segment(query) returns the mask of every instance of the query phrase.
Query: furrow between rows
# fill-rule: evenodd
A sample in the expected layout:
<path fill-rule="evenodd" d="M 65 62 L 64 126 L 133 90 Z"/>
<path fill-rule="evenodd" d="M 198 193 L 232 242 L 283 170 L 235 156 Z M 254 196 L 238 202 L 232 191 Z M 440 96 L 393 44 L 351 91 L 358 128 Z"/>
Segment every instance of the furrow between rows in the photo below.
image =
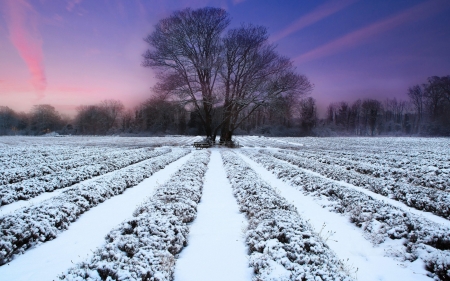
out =
<path fill-rule="evenodd" d="M 207 169 L 210 153 L 205 151 L 195 153 L 180 170 L 173 175 L 169 181 L 158 188 L 153 196 L 134 211 L 133 217 L 128 219 L 112 230 L 105 237 L 105 244 L 96 250 L 89 260 L 78 264 L 58 277 L 62 280 L 151 280 L 168 281 L 173 279 L 173 275 L 176 255 L 187 245 L 187 238 L 189 231 L 190 223 L 195 219 L 197 212 L 197 205 L 201 199 L 204 175 Z"/>
<path fill-rule="evenodd" d="M 349 217 L 350 222 L 364 230 L 365 238 L 375 244 L 383 243 L 387 239 L 404 239 L 402 250 L 390 254 L 399 259 L 413 261 L 419 258 L 424 261 L 431 275 L 445 280 L 447 272 L 450 267 L 450 239 L 448 235 L 450 228 L 386 203 L 354 189 L 345 184 L 317 175 L 268 155 L 245 149 L 244 154 L 263 166 L 281 179 L 298 188 L 307 194 L 328 200 L 326 206 L 331 211 L 344 214 Z"/>
<path fill-rule="evenodd" d="M 32 246 L 54 239 L 62 231 L 66 230 L 71 223 L 78 219 L 79 216 L 95 206 L 114 196 L 122 193 L 126 189 L 136 185 L 157 171 L 163 168 L 170 163 L 189 153 L 191 150 L 178 149 L 169 153 L 153 158 L 150 160 L 135 166 L 120 170 L 108 177 L 104 177 L 95 181 L 90 182 L 75 189 L 70 189 L 55 197 L 36 205 L 17 210 L 16 212 L 0 217 L 0 265 L 3 265 L 12 259 L 14 255 L 23 253 Z"/>
<path fill-rule="evenodd" d="M 250 251 L 250 264 L 253 268 L 256 275 L 254 280 L 276 280 L 280 281 L 287 280 L 305 280 L 309 281 L 318 280 L 353 280 L 344 270 L 344 266 L 341 262 L 312 228 L 309 223 L 300 216 L 294 206 L 288 203 L 285 199 L 278 195 L 274 189 L 265 182 L 239 157 L 234 152 L 226 151 L 222 153 L 225 169 L 232 186 L 241 211 L 245 213 L 249 221 L 248 228 L 246 232 L 246 242 Z"/>

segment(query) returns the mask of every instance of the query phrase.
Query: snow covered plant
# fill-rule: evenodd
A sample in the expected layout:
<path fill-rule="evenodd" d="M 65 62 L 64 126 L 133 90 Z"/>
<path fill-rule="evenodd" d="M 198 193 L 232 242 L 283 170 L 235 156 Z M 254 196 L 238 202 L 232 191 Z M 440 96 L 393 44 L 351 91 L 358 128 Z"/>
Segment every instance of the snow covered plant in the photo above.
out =
<path fill-rule="evenodd" d="M 146 148 L 145 149 L 131 150 L 117 154 L 95 159 L 89 158 L 79 162 L 85 165 L 66 170 L 62 170 L 54 173 L 32 178 L 6 185 L 0 185 L 0 206 L 8 204 L 20 200 L 27 200 L 35 197 L 45 192 L 50 192 L 54 190 L 66 187 L 90 178 L 123 168 L 147 159 L 169 153 L 171 149 L 159 149 L 155 150 Z M 58 169 L 52 166 L 51 169 Z"/>
<path fill-rule="evenodd" d="M 0 265 L 3 265 L 12 259 L 14 254 L 21 254 L 29 248 L 37 244 L 42 243 L 55 238 L 59 232 L 63 231 L 83 213 L 95 206 L 114 196 L 122 193 L 128 188 L 134 186 L 172 162 L 189 153 L 191 150 L 183 149 L 178 149 L 171 152 L 151 159 L 138 164 L 134 166 L 125 168 L 117 171 L 112 174 L 67 190 L 56 196 L 33 206 L 20 209 L 12 213 L 0 217 Z"/>
<path fill-rule="evenodd" d="M 78 265 L 58 277 L 62 280 L 148 280 L 168 281 L 173 279 L 173 275 L 176 255 L 187 245 L 187 237 L 189 230 L 188 223 L 193 221 L 196 216 L 198 204 L 201 198 L 203 182 L 209 160 L 210 153 L 206 151 L 196 152 L 171 178 L 168 182 L 157 188 L 154 195 L 135 210 L 133 217 L 123 222 L 106 236 L 106 244 L 95 251 L 91 259 Z"/>
<path fill-rule="evenodd" d="M 450 193 L 433 188 L 419 187 L 389 179 L 383 179 L 361 174 L 354 171 L 350 171 L 342 167 L 320 163 L 320 162 L 285 153 L 280 153 L 267 150 L 262 150 L 263 153 L 288 162 L 299 167 L 314 171 L 336 180 L 341 180 L 354 185 L 367 189 L 371 191 L 396 200 L 401 202 L 415 209 L 428 211 L 445 218 L 450 219 Z"/>
<path fill-rule="evenodd" d="M 232 186 L 241 211 L 245 213 L 249 220 L 248 229 L 246 233 L 246 242 L 250 251 L 250 264 L 253 268 L 256 275 L 254 280 L 268 281 L 299 280 L 311 281 L 320 280 L 351 280 L 353 279 L 340 269 L 345 267 L 319 236 L 305 220 L 301 218 L 294 206 L 290 204 L 283 198 L 269 185 L 265 182 L 240 158 L 232 152 L 225 150 L 222 154 L 225 169 Z"/>
<path fill-rule="evenodd" d="M 318 154 L 317 151 L 305 150 L 293 152 L 292 150 L 281 150 L 280 152 L 293 154 L 297 156 L 326 164 L 334 165 L 366 175 L 377 178 L 389 179 L 395 182 L 401 182 L 417 186 L 421 186 L 446 191 L 450 191 L 450 163 L 446 160 L 441 161 L 435 158 L 427 158 L 422 155 L 404 155 L 399 153 L 396 155 L 381 155 L 389 159 L 380 158 L 375 155 L 362 154 L 361 152 L 337 151 L 321 151 Z"/>
<path fill-rule="evenodd" d="M 31 147 L 28 149 L 21 148 L 22 155 L 15 155 L 15 157 L 5 159 L 4 157 L 0 158 L 0 185 L 4 185 L 22 181 L 31 178 L 54 173 L 59 171 L 71 169 L 93 163 L 97 163 L 112 157 L 126 156 L 136 150 L 128 148 L 115 148 L 83 147 L 72 147 L 66 146 L 65 149 L 49 148 L 44 151 L 37 151 Z"/>
<path fill-rule="evenodd" d="M 361 228 L 365 234 L 365 238 L 376 244 L 384 242 L 387 238 L 396 239 L 404 239 L 404 247 L 399 253 L 393 253 L 397 259 L 413 261 L 420 257 L 424 261 L 431 276 L 447 280 L 444 273 L 450 266 L 450 229 L 423 217 L 403 210 L 354 189 L 350 185 L 326 178 L 299 168 L 280 160 L 262 153 L 246 150 L 245 154 L 255 161 L 261 164 L 279 178 L 301 189 L 307 194 L 320 197 L 329 200 L 328 206 L 333 211 L 347 215 L 352 223 Z"/>

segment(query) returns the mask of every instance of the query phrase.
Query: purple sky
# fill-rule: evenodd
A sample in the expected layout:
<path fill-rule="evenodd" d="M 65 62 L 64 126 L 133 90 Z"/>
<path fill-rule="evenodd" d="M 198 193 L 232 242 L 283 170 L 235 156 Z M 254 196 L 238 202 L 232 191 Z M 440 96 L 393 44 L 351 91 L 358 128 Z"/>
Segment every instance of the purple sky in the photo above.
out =
<path fill-rule="evenodd" d="M 0 0 L 0 105 L 6 105 L 17 111 L 29 111 L 34 104 L 50 103 L 63 113 L 73 115 L 77 106 L 84 104 L 93 104 L 108 98 L 121 99 L 127 107 L 133 107 L 151 95 L 150 88 L 156 81 L 150 69 L 141 67 L 142 54 L 147 48 L 143 38 L 150 33 L 158 20 L 169 15 L 174 10 L 189 7 L 196 8 L 210 6 L 226 8 L 232 18 L 232 27 L 246 22 L 263 25 L 269 28 L 270 40 L 278 45 L 279 52 L 293 59 L 299 72 L 308 76 L 315 86 L 311 96 L 318 100 L 321 113 L 329 103 L 343 100 L 352 101 L 358 98 L 376 98 L 381 100 L 394 97 L 405 100 L 407 88 L 415 84 L 424 83 L 427 77 L 435 75 L 441 76 L 450 74 L 450 1 L 446 0 L 379 0 L 375 1 L 353 0 L 302 1 L 296 0 L 265 1 L 261 0 L 172 0 Z"/>

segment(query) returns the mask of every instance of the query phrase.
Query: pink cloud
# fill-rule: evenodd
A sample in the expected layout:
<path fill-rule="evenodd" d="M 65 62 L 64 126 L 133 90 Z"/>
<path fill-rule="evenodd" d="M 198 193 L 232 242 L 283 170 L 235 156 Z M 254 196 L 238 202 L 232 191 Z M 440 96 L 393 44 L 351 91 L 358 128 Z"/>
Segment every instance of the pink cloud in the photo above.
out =
<path fill-rule="evenodd" d="M 270 39 L 273 42 L 277 41 L 295 32 L 300 30 L 321 20 L 335 13 L 356 2 L 358 0 L 332 0 L 321 5 L 309 13 L 299 18 L 299 19 L 292 23 L 284 29 L 273 35 Z"/>
<path fill-rule="evenodd" d="M 43 62 L 42 39 L 38 29 L 38 15 L 31 5 L 25 0 L 6 0 L 6 11 L 5 13 L 11 41 L 28 67 L 31 77 L 31 82 L 37 94 L 38 98 L 42 98 L 47 85 L 45 72 Z"/>
<path fill-rule="evenodd" d="M 449 7 L 448 2 L 444 0 L 433 0 L 424 2 L 388 18 L 379 21 L 350 33 L 342 37 L 321 46 L 297 57 L 293 61 L 300 63 L 317 59 L 334 54 L 338 53 L 370 41 L 374 39 L 376 35 L 390 30 L 406 23 L 424 19 Z"/>
<path fill-rule="evenodd" d="M 107 91 L 108 89 L 104 87 L 93 87 L 87 88 L 87 87 L 67 86 L 57 86 L 52 88 L 48 90 L 51 91 L 57 92 L 61 94 L 73 93 L 80 94 L 84 94 L 89 95 L 101 93 Z"/>

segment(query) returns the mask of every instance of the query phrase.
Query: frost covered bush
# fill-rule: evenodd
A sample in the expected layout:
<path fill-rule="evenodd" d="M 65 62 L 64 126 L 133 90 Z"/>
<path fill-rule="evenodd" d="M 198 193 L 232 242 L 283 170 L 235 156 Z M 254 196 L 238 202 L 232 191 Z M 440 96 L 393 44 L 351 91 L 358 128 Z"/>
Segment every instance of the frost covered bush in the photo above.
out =
<path fill-rule="evenodd" d="M 171 151 L 170 149 L 159 149 L 155 150 L 146 148 L 147 149 L 132 150 L 125 153 L 121 153 L 110 157 L 99 158 L 97 163 L 90 164 L 90 159 L 82 162 L 85 164 L 69 170 L 65 170 L 7 185 L 0 185 L 0 206 L 8 204 L 20 200 L 27 200 L 35 197 L 45 192 L 50 192 L 56 189 L 67 187 L 90 178 L 123 168 L 147 159 L 165 154 Z"/>
<path fill-rule="evenodd" d="M 248 229 L 246 233 L 246 242 L 250 251 L 250 264 L 253 268 L 256 275 L 254 280 L 303 280 L 307 281 L 324 280 L 353 280 L 342 271 L 342 264 L 335 255 L 315 232 L 307 222 L 300 217 L 294 206 L 290 204 L 283 198 L 279 196 L 273 188 L 259 178 L 257 174 L 235 154 L 229 151 L 222 152 L 225 169 L 232 186 L 241 211 L 245 212 L 249 220 Z"/>
<path fill-rule="evenodd" d="M 397 153 L 393 155 L 388 155 L 381 153 L 381 156 L 358 152 L 338 151 L 325 151 L 321 150 L 319 154 L 317 151 L 304 150 L 293 152 L 291 149 L 290 153 L 300 157 L 325 164 L 336 165 L 347 170 L 351 170 L 361 174 L 394 182 L 398 182 L 446 191 L 450 191 L 450 164 L 448 160 L 439 159 L 424 155 L 412 155 L 401 153 Z M 280 152 L 286 153 L 289 151 L 284 150 Z"/>
<path fill-rule="evenodd" d="M 136 153 L 148 151 L 149 149 L 109 148 L 89 147 L 90 148 L 82 147 L 65 147 L 65 149 L 59 149 L 51 146 L 44 151 L 37 151 L 31 148 L 29 150 L 21 151 L 24 155 L 17 155 L 13 158 L 3 159 L 0 165 L 0 185 L 4 185 L 19 182 L 31 178 L 51 174 L 59 171 L 63 171 L 90 164 L 99 163 L 105 160 L 131 155 L 133 152 Z"/>
<path fill-rule="evenodd" d="M 336 180 L 341 180 L 354 185 L 367 189 L 371 191 L 396 200 L 416 209 L 431 212 L 439 216 L 450 219 L 450 193 L 435 189 L 414 186 L 407 184 L 387 179 L 375 178 L 342 168 L 335 165 L 331 166 L 307 159 L 304 159 L 298 156 L 285 153 L 280 153 L 267 150 L 262 150 L 263 153 L 288 162 L 299 167 L 311 170 Z"/>
<path fill-rule="evenodd" d="M 186 246 L 189 227 L 188 223 L 193 221 L 196 215 L 198 204 L 201 198 L 204 175 L 207 169 L 210 153 L 206 151 L 196 152 L 191 159 L 177 172 L 172 176 L 171 180 L 157 189 L 154 195 L 135 210 L 133 217 L 125 221 L 105 236 L 106 244 L 95 251 L 93 257 L 88 261 L 79 264 L 75 267 L 68 270 L 68 272 L 59 276 L 61 280 L 149 280 L 158 281 L 173 280 L 173 275 L 176 255 Z"/>
<path fill-rule="evenodd" d="M 14 254 L 21 254 L 29 248 L 35 245 L 55 238 L 59 232 L 63 231 L 83 213 L 95 206 L 114 196 L 122 193 L 128 188 L 134 186 L 172 162 L 189 153 L 191 150 L 177 150 L 170 153 L 165 154 L 135 166 L 126 168 L 104 177 L 82 185 L 76 188 L 72 188 L 63 192 L 59 195 L 33 206 L 20 209 L 10 214 L 0 217 L 0 265 L 4 264 L 11 260 Z"/>
<path fill-rule="evenodd" d="M 365 232 L 365 237 L 375 244 L 382 243 L 386 238 L 397 239 L 406 239 L 404 243 L 405 247 L 399 258 L 413 261 L 419 257 L 427 263 L 427 267 L 433 274 L 440 276 L 441 268 L 450 268 L 450 258 L 437 258 L 443 256 L 450 257 L 450 229 L 430 221 L 422 217 L 407 212 L 362 193 L 337 182 L 308 172 L 282 161 L 264 154 L 248 150 L 243 152 L 255 161 L 261 164 L 279 178 L 301 188 L 305 192 L 315 196 L 325 197 L 329 200 L 332 210 L 348 215 L 351 221 Z M 427 254 L 423 255 L 422 249 L 427 248 Z"/>

